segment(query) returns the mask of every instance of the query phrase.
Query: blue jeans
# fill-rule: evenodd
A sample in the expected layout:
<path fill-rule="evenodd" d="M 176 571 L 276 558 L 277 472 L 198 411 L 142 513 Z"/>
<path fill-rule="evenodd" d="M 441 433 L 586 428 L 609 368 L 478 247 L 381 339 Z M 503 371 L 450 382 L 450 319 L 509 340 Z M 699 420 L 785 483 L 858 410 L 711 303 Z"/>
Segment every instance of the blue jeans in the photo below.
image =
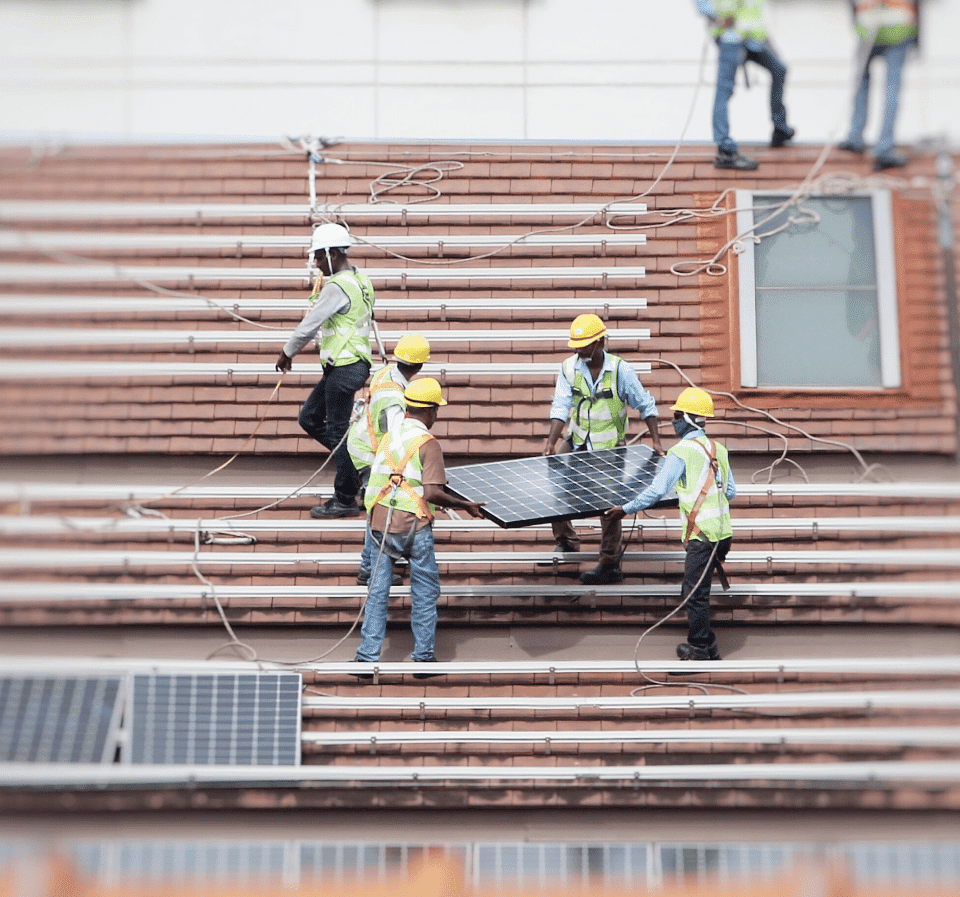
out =
<path fill-rule="evenodd" d="M 736 71 L 743 60 L 753 62 L 768 70 L 771 76 L 770 107 L 773 126 L 776 130 L 787 131 L 788 127 L 783 97 L 787 68 L 766 41 L 757 50 L 748 48 L 739 42 L 721 41 L 717 44 L 719 49 L 717 81 L 712 120 L 714 141 L 721 152 L 736 153 L 739 145 L 730 137 L 728 105 L 734 91 Z"/>
<path fill-rule="evenodd" d="M 874 148 L 874 155 L 879 157 L 890 154 L 894 145 L 894 130 L 898 110 L 902 73 L 910 43 L 905 42 L 894 46 L 874 45 L 866 63 L 854 99 L 850 130 L 847 139 L 849 143 L 859 146 L 864 145 L 863 134 L 867 119 L 868 96 L 870 80 L 870 65 L 875 58 L 882 55 L 886 64 L 886 91 L 883 121 L 880 134 Z"/>
<path fill-rule="evenodd" d="M 341 442 L 348 429 L 356 392 L 364 386 L 371 366 L 365 361 L 358 361 L 351 364 L 329 369 L 311 393 L 301 410 L 298 422 L 304 431 L 322 445 L 331 450 L 340 445 L 333 455 L 336 471 L 334 482 L 335 495 L 344 504 L 353 503 L 359 489 L 359 480 L 345 441 Z"/>
<path fill-rule="evenodd" d="M 411 609 L 411 627 L 414 639 L 414 649 L 411 656 L 414 661 L 427 661 L 434 657 L 435 640 L 438 615 L 436 606 L 440 593 L 439 571 L 436 564 L 432 526 L 426 526 L 416 532 L 411 541 L 407 532 L 384 534 L 367 529 L 365 549 L 372 559 L 373 569 L 361 632 L 362 640 L 356 655 L 356 660 L 371 662 L 379 660 L 386 629 L 388 604 L 395 557 L 407 556 L 410 565 Z M 382 554 L 380 550 L 380 541 L 384 544 Z"/>
<path fill-rule="evenodd" d="M 726 558 L 733 539 L 729 537 L 713 543 L 703 539 L 691 539 L 686 545 L 685 569 L 682 596 L 687 596 L 702 576 L 702 580 L 694 591 L 686 605 L 688 621 L 688 643 L 697 647 L 709 647 L 715 644 L 716 640 L 710 621 L 710 606 L 709 602 L 714 568 Z M 715 557 L 711 560 L 711 555 L 716 543 L 717 549 Z M 710 569 L 704 573 L 709 561 Z"/>

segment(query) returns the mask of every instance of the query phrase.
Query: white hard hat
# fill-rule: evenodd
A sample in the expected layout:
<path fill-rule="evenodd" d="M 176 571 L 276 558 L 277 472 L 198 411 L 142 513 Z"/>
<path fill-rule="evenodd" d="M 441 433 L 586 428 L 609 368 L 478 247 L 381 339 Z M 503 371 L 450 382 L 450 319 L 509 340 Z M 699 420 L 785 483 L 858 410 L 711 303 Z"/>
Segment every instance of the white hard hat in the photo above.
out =
<path fill-rule="evenodd" d="M 348 230 L 340 224 L 332 223 L 320 224 L 313 232 L 310 249 L 311 256 L 316 250 L 337 248 L 345 249 L 351 245 L 352 241 Z"/>

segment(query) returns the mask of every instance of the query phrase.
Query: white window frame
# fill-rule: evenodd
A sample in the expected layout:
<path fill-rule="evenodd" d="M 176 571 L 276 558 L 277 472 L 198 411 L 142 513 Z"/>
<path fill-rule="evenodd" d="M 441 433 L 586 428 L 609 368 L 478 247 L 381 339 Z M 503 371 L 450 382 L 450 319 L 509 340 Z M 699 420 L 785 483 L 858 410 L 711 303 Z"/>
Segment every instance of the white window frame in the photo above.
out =
<path fill-rule="evenodd" d="M 881 388 L 896 389 L 902 386 L 896 281 L 896 266 L 891 193 L 887 190 L 877 189 L 843 194 L 850 197 L 869 197 L 872 201 L 875 258 L 876 264 L 881 376 Z M 745 238 L 738 262 L 740 378 L 742 388 L 758 388 L 756 320 L 755 243 Z M 785 190 L 736 190 L 737 234 L 749 233 L 754 225 L 753 206 L 768 197 L 784 195 Z M 830 389 L 834 387 L 801 387 L 784 384 L 763 389 Z M 865 387 L 842 387 L 846 389 L 869 390 Z M 835 194 L 827 198 L 839 198 Z"/>

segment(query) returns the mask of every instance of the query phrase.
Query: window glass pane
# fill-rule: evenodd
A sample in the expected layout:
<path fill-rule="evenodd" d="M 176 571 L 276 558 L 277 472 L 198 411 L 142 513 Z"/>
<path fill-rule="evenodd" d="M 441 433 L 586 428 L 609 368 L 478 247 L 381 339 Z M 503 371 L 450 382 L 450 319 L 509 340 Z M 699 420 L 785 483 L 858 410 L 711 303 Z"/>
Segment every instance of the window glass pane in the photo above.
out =
<path fill-rule="evenodd" d="M 804 199 L 799 208 L 791 207 L 766 223 L 762 223 L 770 214 L 770 210 L 758 209 L 753 213 L 758 235 L 774 232 L 755 246 L 756 286 L 760 288 L 767 286 L 796 287 L 876 286 L 876 272 L 871 201 L 870 197 L 816 198 Z M 775 205 L 787 197 L 772 197 L 769 205 Z M 768 198 L 763 197 L 762 204 L 768 205 Z"/>
<path fill-rule="evenodd" d="M 876 291 L 846 290 L 832 291 L 758 290 L 756 299 L 757 379 L 759 387 L 780 385 L 822 387 L 845 386 L 880 387 L 881 381 L 878 301 Z"/>

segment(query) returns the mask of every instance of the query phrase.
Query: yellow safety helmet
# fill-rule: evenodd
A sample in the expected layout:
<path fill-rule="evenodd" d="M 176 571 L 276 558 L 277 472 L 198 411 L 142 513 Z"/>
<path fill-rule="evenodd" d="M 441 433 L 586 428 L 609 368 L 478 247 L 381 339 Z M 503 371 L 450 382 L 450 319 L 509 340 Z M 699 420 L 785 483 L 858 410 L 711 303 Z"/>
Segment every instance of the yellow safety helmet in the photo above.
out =
<path fill-rule="evenodd" d="M 428 361 L 430 356 L 430 348 L 427 339 L 419 333 L 405 335 L 397 343 L 393 353 L 395 359 L 411 364 L 422 364 Z"/>
<path fill-rule="evenodd" d="M 596 314 L 586 313 L 576 317 L 570 327 L 570 339 L 567 345 L 571 348 L 580 348 L 595 342 L 606 334 L 607 329 L 602 321 Z"/>
<path fill-rule="evenodd" d="M 410 382 L 404 392 L 407 405 L 422 408 L 433 406 L 441 406 L 447 404 L 442 395 L 440 385 L 437 380 L 431 377 L 423 377 Z"/>
<path fill-rule="evenodd" d="M 703 389 L 696 387 L 688 387 L 681 392 L 674 405 L 671 406 L 671 410 L 684 412 L 699 417 L 714 417 L 714 407 L 712 397 Z"/>

